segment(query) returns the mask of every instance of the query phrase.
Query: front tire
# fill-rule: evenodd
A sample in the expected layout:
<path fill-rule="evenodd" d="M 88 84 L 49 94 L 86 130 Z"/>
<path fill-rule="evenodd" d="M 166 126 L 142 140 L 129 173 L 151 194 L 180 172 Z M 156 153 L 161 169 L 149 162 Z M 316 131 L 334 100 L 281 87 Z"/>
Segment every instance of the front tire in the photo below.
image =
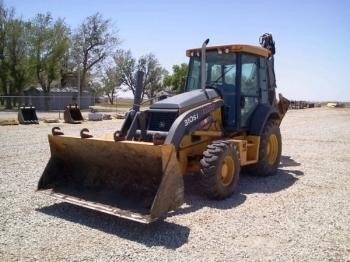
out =
<path fill-rule="evenodd" d="M 239 178 L 240 169 L 239 154 L 235 146 L 227 141 L 214 141 L 213 143 L 207 146 L 207 150 L 203 153 L 203 157 L 201 161 L 200 160 L 201 166 L 201 175 L 200 184 L 204 192 L 209 198 L 214 199 L 224 199 L 232 195 L 237 185 Z"/>

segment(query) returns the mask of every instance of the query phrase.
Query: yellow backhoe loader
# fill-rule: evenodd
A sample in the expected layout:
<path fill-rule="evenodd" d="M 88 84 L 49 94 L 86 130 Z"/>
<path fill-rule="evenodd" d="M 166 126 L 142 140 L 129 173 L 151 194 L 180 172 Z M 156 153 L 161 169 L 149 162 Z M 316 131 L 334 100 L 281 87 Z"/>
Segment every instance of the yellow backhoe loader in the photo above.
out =
<path fill-rule="evenodd" d="M 209 40 L 205 41 L 201 48 L 187 49 L 186 54 L 189 58 L 189 71 L 183 93 L 156 102 L 146 110 L 140 111 L 139 107 L 143 73 L 139 71 L 134 105 L 128 114 L 120 130 L 102 137 L 93 137 L 86 129 L 82 129 L 78 137 L 67 136 L 56 126 L 48 137 L 51 153 L 51 157 L 38 183 L 38 190 L 45 192 L 54 197 L 70 203 L 143 223 L 147 223 L 166 217 L 167 213 L 181 206 L 184 200 L 184 189 L 183 176 L 189 172 L 198 172 L 201 188 L 210 199 L 223 199 L 232 195 L 238 182 L 241 168 L 256 175 L 265 176 L 275 173 L 279 164 L 282 146 L 279 126 L 290 102 L 281 95 L 278 103 L 275 97 L 275 77 L 273 65 L 274 43 L 271 34 L 264 34 L 260 39 L 261 47 L 249 45 L 235 44 L 207 47 Z"/>

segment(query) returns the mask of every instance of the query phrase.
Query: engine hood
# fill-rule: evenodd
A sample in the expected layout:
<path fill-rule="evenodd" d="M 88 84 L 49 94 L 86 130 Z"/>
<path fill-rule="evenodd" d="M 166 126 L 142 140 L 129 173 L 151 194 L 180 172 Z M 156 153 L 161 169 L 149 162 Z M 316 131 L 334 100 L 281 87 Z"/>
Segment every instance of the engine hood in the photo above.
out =
<path fill-rule="evenodd" d="M 204 93 L 204 90 L 198 89 L 173 96 L 157 102 L 150 106 L 150 109 L 181 109 L 186 107 L 190 107 L 191 105 L 202 104 L 215 98 L 220 97 L 214 89 L 206 89 Z"/>

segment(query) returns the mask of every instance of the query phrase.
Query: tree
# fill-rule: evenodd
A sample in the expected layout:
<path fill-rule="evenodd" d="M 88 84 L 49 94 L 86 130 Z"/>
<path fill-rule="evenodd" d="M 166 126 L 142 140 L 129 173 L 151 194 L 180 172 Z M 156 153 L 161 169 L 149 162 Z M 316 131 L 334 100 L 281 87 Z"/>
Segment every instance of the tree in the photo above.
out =
<path fill-rule="evenodd" d="M 179 65 L 173 65 L 172 70 L 173 68 L 173 74 L 171 75 L 166 76 L 164 79 L 164 85 L 168 87 L 172 87 L 172 89 L 178 91 L 176 92 L 181 92 L 184 86 L 188 71 L 188 65 L 185 63 L 183 63 Z"/>
<path fill-rule="evenodd" d="M 130 50 L 126 51 L 122 50 L 117 50 L 114 55 L 113 57 L 116 67 L 115 66 L 116 73 L 116 77 L 120 83 L 128 87 L 133 93 L 135 96 L 136 77 L 135 79 L 136 65 L 136 60 L 133 58 Z"/>
<path fill-rule="evenodd" d="M 19 19 L 14 19 L 14 9 L 7 9 L 1 0 L 0 5 L 0 87 L 1 93 L 8 97 L 6 99 L 6 108 L 12 108 L 16 101 L 9 96 L 21 95 L 22 92 L 25 86 L 30 80 L 30 74 L 28 71 L 28 27 L 26 23 Z"/>
<path fill-rule="evenodd" d="M 14 11 L 15 10 L 6 8 L 3 2 L 4 1 L 0 1 L 0 89 L 2 94 L 6 96 L 10 96 L 10 91 L 8 83 L 8 65 L 7 52 L 8 22 L 13 18 L 14 12 Z M 6 98 L 6 108 L 11 108 L 11 103 L 10 98 Z M 2 102 L 3 104 L 3 99 Z"/>
<path fill-rule="evenodd" d="M 14 19 L 8 22 L 8 29 L 7 46 L 8 68 L 9 77 L 8 81 L 10 86 L 10 89 L 14 95 L 21 95 L 23 90 L 27 84 L 31 82 L 32 78 L 29 69 L 29 48 L 27 43 L 28 37 L 28 25 L 29 24 L 17 19 Z"/>
<path fill-rule="evenodd" d="M 116 92 L 117 89 L 120 89 L 120 79 L 118 76 L 117 72 L 116 67 L 110 67 L 112 68 L 107 68 L 107 69 L 104 76 L 102 80 L 104 88 L 103 86 L 103 90 L 106 95 L 107 94 L 109 102 L 113 105 L 114 103 L 114 96 Z"/>
<path fill-rule="evenodd" d="M 164 76 L 168 73 L 164 68 L 160 66 L 159 62 L 153 54 L 149 54 L 140 58 L 138 62 L 138 69 L 144 71 L 145 73 L 144 81 L 143 86 L 143 93 L 142 98 L 144 97 L 144 93 L 150 99 L 154 97 L 155 97 L 156 93 L 162 90 L 163 88 L 163 84 L 162 84 Z"/>
<path fill-rule="evenodd" d="M 110 30 L 111 24 L 110 20 L 104 19 L 100 13 L 93 14 L 95 15 L 87 17 L 77 30 L 77 32 L 73 35 L 72 42 L 73 46 L 72 51 L 79 73 L 80 82 L 79 87 L 80 94 L 88 81 L 86 78 L 89 71 L 90 71 L 97 65 L 107 58 L 119 43 L 119 39 L 116 34 L 115 34 Z"/>
<path fill-rule="evenodd" d="M 75 70 L 75 63 L 73 58 L 72 57 L 72 43 L 71 39 L 68 39 L 69 44 L 69 48 L 64 55 L 61 61 L 59 78 L 60 78 L 59 82 L 59 86 L 62 88 L 69 86 L 77 86 L 77 73 Z"/>
<path fill-rule="evenodd" d="M 116 74 L 120 84 L 127 86 L 133 93 L 135 96 L 136 80 L 136 74 L 137 70 L 142 70 L 145 74 L 143 84 L 143 88 L 141 97 L 142 101 L 146 94 L 149 99 L 153 98 L 157 92 L 163 89 L 162 81 L 167 72 L 164 68 L 162 68 L 156 58 L 153 54 L 143 55 L 136 63 L 136 59 L 132 57 L 131 51 L 118 50 L 114 55 L 114 59 L 116 66 Z"/>
<path fill-rule="evenodd" d="M 62 62 L 63 58 L 69 47 L 69 29 L 65 24 L 63 20 L 59 19 L 54 23 L 51 16 L 48 12 L 47 14 L 38 14 L 30 23 L 30 31 L 31 59 L 30 63 L 35 75 L 45 94 L 49 93 L 54 80 L 59 80 Z"/>

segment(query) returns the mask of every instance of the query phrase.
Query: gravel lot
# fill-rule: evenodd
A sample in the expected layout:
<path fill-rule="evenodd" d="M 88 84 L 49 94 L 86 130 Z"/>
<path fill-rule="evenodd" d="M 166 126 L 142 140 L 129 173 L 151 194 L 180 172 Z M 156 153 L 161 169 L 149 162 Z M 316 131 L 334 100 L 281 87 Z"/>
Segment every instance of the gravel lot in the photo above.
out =
<path fill-rule="evenodd" d="M 53 126 L 60 125 L 66 134 L 77 134 L 82 127 L 88 127 L 92 133 L 112 132 L 121 125 L 122 120 L 108 120 L 100 122 L 86 122 L 80 125 L 39 123 L 39 125 L 0 126 L 0 261 L 350 261 L 350 109 L 315 108 L 289 111 L 281 127 L 283 139 L 283 155 L 278 175 L 272 177 L 260 178 L 242 175 L 239 184 L 238 191 L 230 198 L 223 201 L 208 201 L 193 184 L 193 177 L 186 178 L 186 204 L 163 221 L 148 225 L 140 224 L 57 201 L 45 195 L 35 192 L 37 182 L 50 156 L 47 135 Z M 0 112 L 0 118 L 15 117 L 17 114 Z M 38 113 L 39 118 L 49 116 Z M 50 117 L 58 117 L 58 113 L 54 113 Z"/>

